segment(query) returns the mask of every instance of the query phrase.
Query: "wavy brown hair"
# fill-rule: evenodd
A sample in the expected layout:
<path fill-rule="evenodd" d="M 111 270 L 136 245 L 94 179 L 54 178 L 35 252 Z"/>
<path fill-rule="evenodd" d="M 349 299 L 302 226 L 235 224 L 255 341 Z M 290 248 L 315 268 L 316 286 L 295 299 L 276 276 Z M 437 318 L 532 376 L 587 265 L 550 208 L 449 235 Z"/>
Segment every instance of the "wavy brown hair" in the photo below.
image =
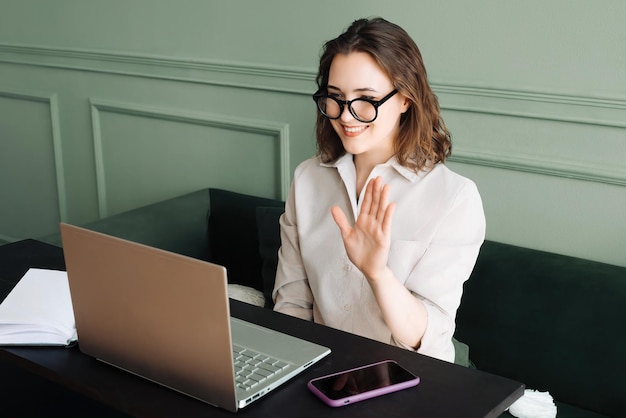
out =
<path fill-rule="evenodd" d="M 320 92 L 326 92 L 331 64 L 335 55 L 356 52 L 364 52 L 372 56 L 391 80 L 395 88 L 410 100 L 411 104 L 406 112 L 401 116 L 399 131 L 394 144 L 397 159 L 400 164 L 417 172 L 445 160 L 451 153 L 451 136 L 441 117 L 439 103 L 428 83 L 426 71 L 420 51 L 410 36 L 399 26 L 380 18 L 355 20 L 346 31 L 336 38 L 325 43 L 320 60 L 319 70 L 316 80 Z M 318 112 L 316 126 L 318 154 L 324 162 L 332 162 L 346 153 L 340 139 L 327 118 Z"/>

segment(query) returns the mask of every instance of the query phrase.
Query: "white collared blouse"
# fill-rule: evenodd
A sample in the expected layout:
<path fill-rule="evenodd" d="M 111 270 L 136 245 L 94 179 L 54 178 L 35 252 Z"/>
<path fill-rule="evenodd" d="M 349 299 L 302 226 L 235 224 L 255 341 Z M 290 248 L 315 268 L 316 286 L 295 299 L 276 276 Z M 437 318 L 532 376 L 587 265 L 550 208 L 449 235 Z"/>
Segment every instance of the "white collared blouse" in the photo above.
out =
<path fill-rule="evenodd" d="M 316 157 L 305 161 L 297 167 L 281 220 L 281 245 L 274 292 L 275 310 L 386 343 L 403 346 L 394 340 L 365 277 L 348 259 L 339 230 L 330 212 L 332 205 L 340 206 L 353 224 L 359 212 L 362 195 L 358 200 L 356 190 L 356 171 L 351 154 L 346 154 L 333 163 L 324 164 Z M 398 164 L 395 157 L 373 169 L 367 181 L 379 176 L 390 186 L 390 200 L 398 205 L 393 218 L 391 246 L 388 265 L 395 275 L 413 295 L 424 303 L 428 314 L 427 328 L 417 352 L 452 362 L 455 354 L 452 339 L 455 329 L 455 316 L 460 303 L 464 282 L 469 278 L 485 236 L 485 221 L 481 198 L 474 182 L 455 173 L 442 164 L 437 164 L 430 170 L 416 173 Z"/>

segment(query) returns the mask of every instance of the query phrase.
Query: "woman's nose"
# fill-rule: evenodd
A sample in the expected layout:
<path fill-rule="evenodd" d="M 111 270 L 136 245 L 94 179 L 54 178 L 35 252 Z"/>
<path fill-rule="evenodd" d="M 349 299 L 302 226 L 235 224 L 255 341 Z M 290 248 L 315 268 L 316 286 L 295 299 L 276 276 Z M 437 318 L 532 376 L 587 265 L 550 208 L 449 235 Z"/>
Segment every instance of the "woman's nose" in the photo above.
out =
<path fill-rule="evenodd" d="M 350 105 L 346 104 L 342 107 L 341 113 L 339 119 L 342 121 L 351 121 L 355 119 L 351 112 L 350 111 L 349 106 Z"/>

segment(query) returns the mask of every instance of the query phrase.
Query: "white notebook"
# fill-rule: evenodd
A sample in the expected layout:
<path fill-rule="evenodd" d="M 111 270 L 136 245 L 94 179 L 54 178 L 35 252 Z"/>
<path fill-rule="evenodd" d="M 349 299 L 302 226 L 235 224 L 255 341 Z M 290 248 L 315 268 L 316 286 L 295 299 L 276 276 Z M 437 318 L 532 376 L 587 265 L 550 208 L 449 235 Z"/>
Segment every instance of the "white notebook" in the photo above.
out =
<path fill-rule="evenodd" d="M 0 305 L 0 345 L 51 345 L 66 346 L 77 340 L 74 316 L 67 275 L 66 271 L 49 270 L 32 268 L 23 277 Z"/>

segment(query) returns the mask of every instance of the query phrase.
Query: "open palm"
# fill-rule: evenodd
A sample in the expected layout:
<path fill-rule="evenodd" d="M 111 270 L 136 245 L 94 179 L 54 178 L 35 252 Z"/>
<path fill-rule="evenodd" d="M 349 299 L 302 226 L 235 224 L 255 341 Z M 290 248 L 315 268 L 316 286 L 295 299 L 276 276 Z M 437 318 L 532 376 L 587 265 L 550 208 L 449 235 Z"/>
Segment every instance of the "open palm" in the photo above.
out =
<path fill-rule="evenodd" d="M 391 226 L 393 214 L 395 210 L 395 203 L 388 203 L 389 185 L 383 185 L 381 177 L 377 177 L 368 183 L 366 189 L 361 208 L 354 227 L 351 226 L 344 213 L 339 207 L 335 206 L 331 209 L 332 216 L 340 229 L 342 237 L 348 256 L 352 262 L 368 279 L 373 280 L 380 276 L 386 268 L 391 240 Z"/>

